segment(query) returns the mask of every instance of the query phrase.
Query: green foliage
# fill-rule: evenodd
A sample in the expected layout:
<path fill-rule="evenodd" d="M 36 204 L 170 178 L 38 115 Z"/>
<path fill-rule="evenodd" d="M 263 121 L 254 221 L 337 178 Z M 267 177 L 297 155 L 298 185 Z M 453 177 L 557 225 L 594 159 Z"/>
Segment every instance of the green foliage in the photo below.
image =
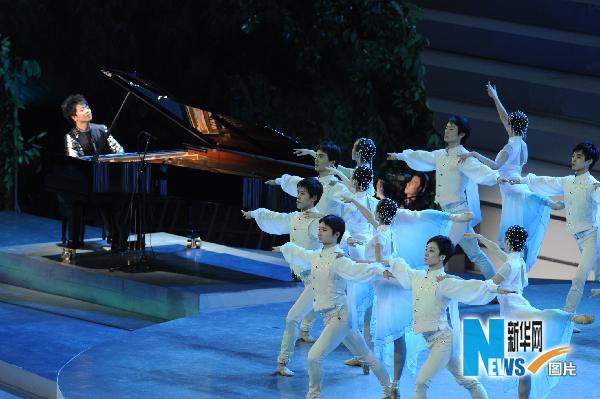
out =
<path fill-rule="evenodd" d="M 18 165 L 29 165 L 39 157 L 41 147 L 37 142 L 46 135 L 45 131 L 27 139 L 23 137 L 19 121 L 19 111 L 23 109 L 24 105 L 20 94 L 22 89 L 30 79 L 39 77 L 41 72 L 37 62 L 16 58 L 11 58 L 9 38 L 0 37 L 0 158 L 0 174 L 2 181 L 1 191 L 3 195 L 1 208 L 18 208 L 16 195 L 18 179 Z"/>
<path fill-rule="evenodd" d="M 251 45 L 248 51 L 268 53 L 269 65 L 259 65 L 250 73 L 232 76 L 227 87 L 232 98 L 240 98 L 237 114 L 261 120 L 295 134 L 312 146 L 325 137 L 344 144 L 348 153 L 354 139 L 362 135 L 372 137 L 377 142 L 380 154 L 413 146 L 439 147 L 439 137 L 433 129 L 433 116 L 426 103 L 426 93 L 423 82 L 425 69 L 420 56 L 428 41 L 416 31 L 416 25 L 421 17 L 421 9 L 406 1 L 342 0 L 317 0 L 309 2 L 252 0 L 240 2 L 242 19 L 240 28 L 249 43 L 260 43 L 268 49 L 261 49 Z M 274 68 L 286 70 L 286 76 L 277 78 Z"/>

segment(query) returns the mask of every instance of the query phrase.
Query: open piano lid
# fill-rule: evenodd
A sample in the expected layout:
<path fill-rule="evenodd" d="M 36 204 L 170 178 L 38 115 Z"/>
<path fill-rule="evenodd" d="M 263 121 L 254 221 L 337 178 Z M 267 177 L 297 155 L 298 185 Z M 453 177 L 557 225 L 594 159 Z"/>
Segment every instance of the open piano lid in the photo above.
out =
<path fill-rule="evenodd" d="M 241 121 L 231 117 L 183 104 L 155 84 L 143 79 L 139 75 L 107 68 L 103 68 L 101 72 L 111 80 L 180 127 L 189 134 L 191 143 L 188 148 L 202 150 L 224 152 L 241 157 L 255 158 L 263 163 L 273 161 L 278 164 L 287 164 L 296 172 L 299 168 L 308 172 L 313 171 L 312 160 L 299 158 L 293 155 L 293 149 L 302 146 L 299 142 L 282 132 L 267 126 L 260 126 Z"/>

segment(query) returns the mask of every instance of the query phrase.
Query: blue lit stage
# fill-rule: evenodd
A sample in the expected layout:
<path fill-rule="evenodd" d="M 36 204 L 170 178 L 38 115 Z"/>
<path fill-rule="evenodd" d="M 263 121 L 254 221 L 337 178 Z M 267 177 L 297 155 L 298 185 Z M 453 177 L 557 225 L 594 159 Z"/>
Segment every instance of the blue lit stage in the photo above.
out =
<path fill-rule="evenodd" d="M 106 271 L 107 265 L 101 265 L 102 242 L 91 240 L 86 253 L 79 253 L 76 258 L 82 265 L 66 265 L 55 260 L 61 250 L 52 240 L 58 236 L 58 222 L 24 215 L 0 214 L 3 219 L 0 235 L 11 246 L 0 248 L 0 313 L 3 321 L 0 331 L 4 344 L 0 350 L 0 382 L 17 391 L 42 397 L 93 398 L 304 398 L 307 387 L 306 355 L 311 345 L 299 342 L 291 367 L 297 374 L 291 378 L 275 376 L 274 371 L 286 313 L 301 287 L 290 282 L 280 258 L 270 253 L 223 247 L 208 243 L 200 250 L 186 251 L 183 237 L 161 234 L 152 235 L 157 271 L 136 274 Z M 595 343 L 600 333 L 600 324 L 583 327 L 583 333 L 574 335 L 571 359 L 577 366 L 578 377 L 565 377 L 552 393 L 552 397 L 573 397 L 600 398 L 594 383 L 600 363 L 600 349 Z M 361 369 L 344 366 L 342 362 L 351 355 L 341 346 L 326 359 L 323 397 L 367 398 L 380 397 L 378 384 L 373 375 L 363 376 Z M 525 294 L 539 308 L 561 307 L 570 284 L 565 282 L 532 280 Z M 429 398 L 468 398 L 467 393 L 455 383 L 448 372 L 443 371 L 434 381 Z M 600 300 L 589 298 L 589 290 L 599 285 L 589 283 L 579 312 L 599 315 Z M 495 380 L 483 379 L 490 398 L 516 397 Z M 490 315 L 499 310 L 497 305 L 462 308 L 462 315 Z M 415 377 L 406 371 L 400 385 L 401 397 L 410 397 Z M 47 235 L 28 236 L 33 222 L 47 227 Z M 323 326 L 318 318 L 312 335 L 317 335 Z"/>

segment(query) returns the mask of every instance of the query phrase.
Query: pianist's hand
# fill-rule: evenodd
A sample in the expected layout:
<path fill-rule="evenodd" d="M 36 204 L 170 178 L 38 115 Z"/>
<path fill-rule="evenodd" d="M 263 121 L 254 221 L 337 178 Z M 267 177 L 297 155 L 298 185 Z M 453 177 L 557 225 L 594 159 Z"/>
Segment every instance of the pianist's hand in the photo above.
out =
<path fill-rule="evenodd" d="M 314 158 L 316 158 L 316 151 L 308 149 L 294 149 L 293 151 L 295 156 L 311 156 Z"/>
<path fill-rule="evenodd" d="M 247 220 L 253 219 L 253 215 L 252 217 L 251 211 L 247 211 L 241 210 L 242 214 L 243 217 Z"/>

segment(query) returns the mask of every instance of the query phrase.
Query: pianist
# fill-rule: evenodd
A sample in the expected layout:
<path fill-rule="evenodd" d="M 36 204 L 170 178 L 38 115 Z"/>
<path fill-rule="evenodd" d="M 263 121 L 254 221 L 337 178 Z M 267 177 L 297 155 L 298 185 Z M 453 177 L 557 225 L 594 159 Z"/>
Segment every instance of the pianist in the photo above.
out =
<path fill-rule="evenodd" d="M 85 98 L 80 94 L 71 95 L 65 99 L 61 106 L 63 115 L 73 127 L 65 136 L 65 150 L 67 155 L 72 157 L 91 156 L 115 153 L 124 153 L 123 148 L 113 137 L 108 131 L 107 126 L 90 123 L 92 119 L 92 112 Z"/>

